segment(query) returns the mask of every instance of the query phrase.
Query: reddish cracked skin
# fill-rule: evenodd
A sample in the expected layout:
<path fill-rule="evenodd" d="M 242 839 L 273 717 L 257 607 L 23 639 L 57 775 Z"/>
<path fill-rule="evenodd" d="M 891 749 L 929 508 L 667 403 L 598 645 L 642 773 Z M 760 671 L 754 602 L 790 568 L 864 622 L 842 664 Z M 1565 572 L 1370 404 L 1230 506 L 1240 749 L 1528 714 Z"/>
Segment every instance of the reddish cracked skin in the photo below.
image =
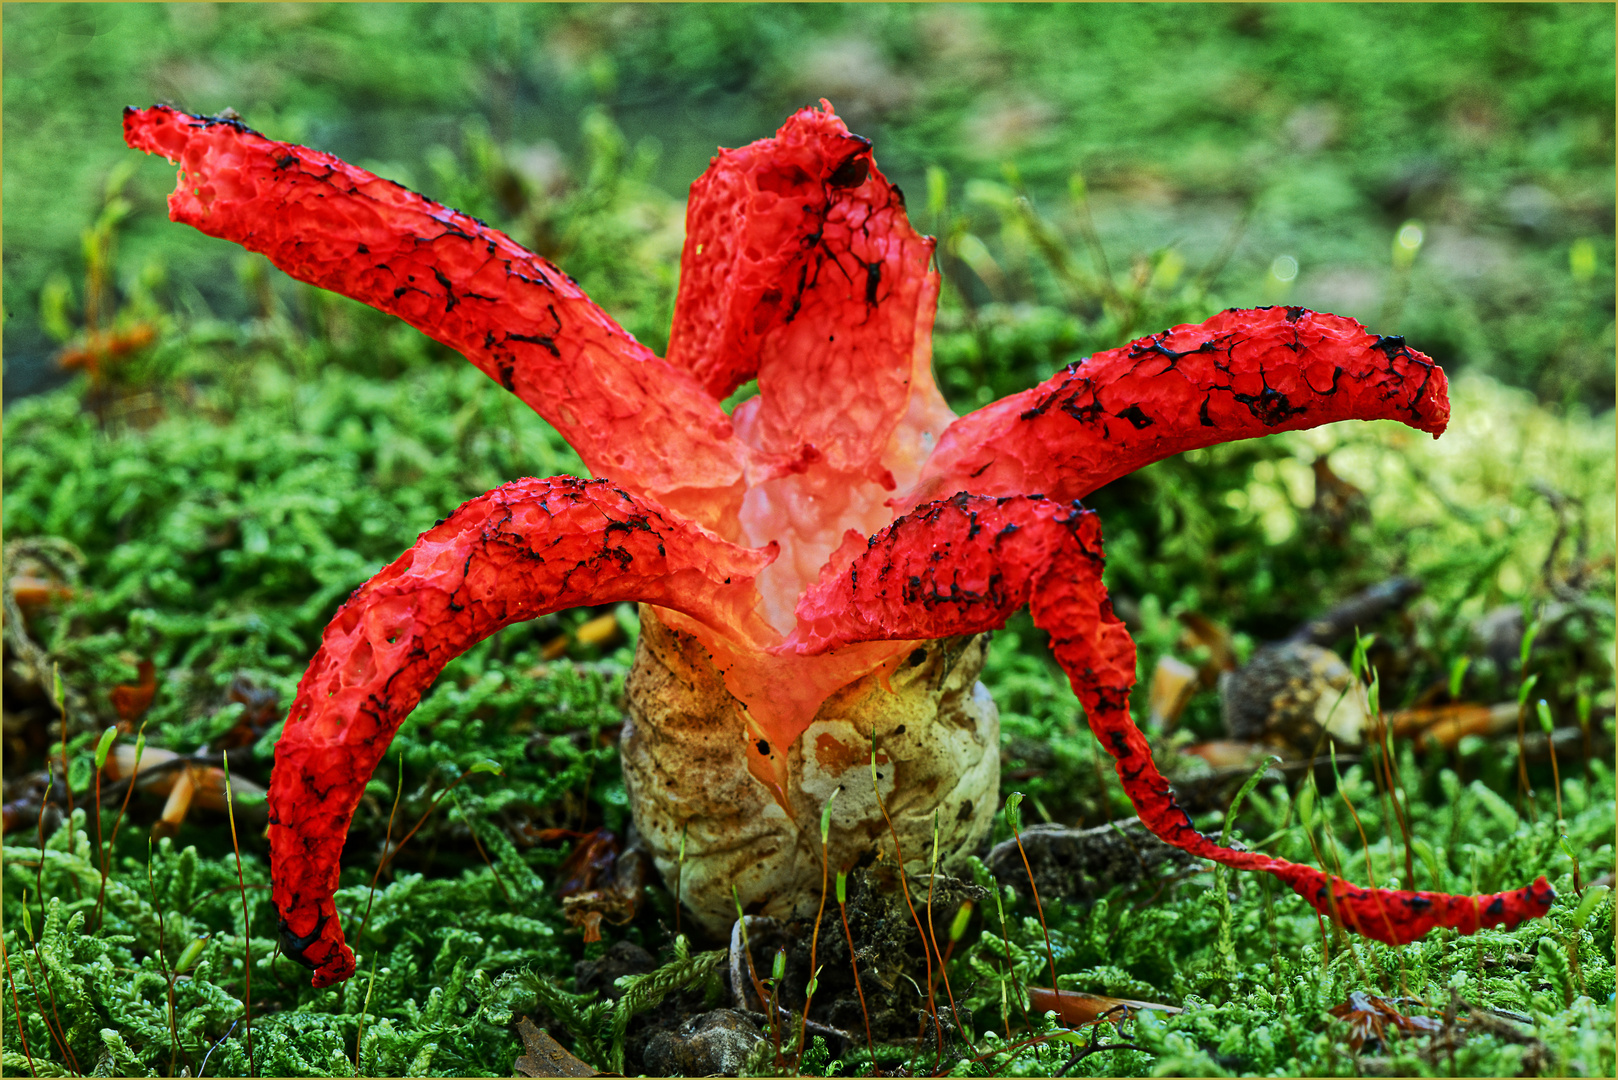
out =
<path fill-rule="evenodd" d="M 757 617 L 752 612 L 752 579 L 774 553 L 737 547 L 643 499 L 636 499 L 607 481 L 561 478 L 519 480 L 469 501 L 418 539 L 416 545 L 354 593 L 336 615 L 300 684 L 279 743 L 269 796 L 273 894 L 282 919 L 289 954 L 316 968 L 315 986 L 350 977 L 355 964 L 334 915 L 342 840 L 366 784 L 400 724 L 450 660 L 503 627 L 571 606 L 635 600 L 674 608 L 716 629 L 736 630 Z"/>
<path fill-rule="evenodd" d="M 128 145 L 179 162 L 182 178 L 169 200 L 171 218 L 263 254 L 287 274 L 392 313 L 463 355 L 555 426 L 594 471 L 713 526 L 735 508 L 714 493 L 737 495 L 748 454 L 716 400 L 683 370 L 657 358 L 588 298 L 563 271 L 476 220 L 319 151 L 271 140 L 233 121 L 194 117 L 163 106 L 143 110 L 125 109 L 124 128 Z M 654 427 L 661 437 L 625 443 L 620 432 L 626 420 Z"/>
<path fill-rule="evenodd" d="M 869 140 L 850 133 L 834 115 L 805 110 L 775 138 L 722 154 L 692 187 L 687 233 L 668 360 L 693 372 L 718 399 L 755 376 L 761 385 L 758 403 L 747 419 L 756 431 L 754 446 L 789 462 L 824 459 L 833 470 L 867 476 L 891 491 L 896 480 L 878 458 L 910 400 L 911 366 L 884 361 L 914 355 L 919 343 L 928 347 L 938 279 L 927 271 L 935 243 L 909 226 L 902 196 L 873 165 Z"/>
<path fill-rule="evenodd" d="M 825 103 L 792 115 L 776 137 L 720 153 L 693 189 L 669 359 L 657 359 L 591 302 L 565 274 L 489 227 L 325 154 L 267 139 L 239 124 L 157 108 L 125 111 L 126 141 L 183 165 L 170 216 L 264 254 L 291 275 L 388 310 L 462 353 L 555 425 L 603 480 L 521 480 L 469 501 L 353 595 L 333 620 L 301 684 L 278 749 L 270 790 L 273 898 L 283 919 L 283 946 L 328 986 L 354 972 L 332 902 L 341 846 L 362 789 L 397 728 L 449 659 L 501 627 L 563 607 L 639 599 L 676 611 L 723 663 L 751 733 L 786 747 L 805 729 L 823 697 L 924 640 L 994 628 L 1027 602 L 1146 824 L 1163 839 L 1203 858 L 1279 876 L 1316 907 L 1371 938 L 1402 943 L 1443 925 L 1467 932 L 1543 914 L 1554 897 L 1544 877 L 1525 889 L 1478 897 L 1363 889 L 1305 866 L 1217 846 L 1190 826 L 1127 711 L 1136 653 L 1103 588 L 1100 523 L 1071 501 L 1136 468 L 1186 449 L 1345 419 L 1396 419 L 1437 436 L 1449 418 L 1446 378 L 1430 359 L 1349 319 L 1292 308 L 1234 310 L 1093 356 L 1034 388 L 955 420 L 932 383 L 929 339 L 938 279 L 928 268 L 933 242 L 908 226 L 901 197 Z M 726 418 L 718 400 L 754 376 L 761 393 Z M 748 761 L 781 800 L 782 757 Z"/>
<path fill-rule="evenodd" d="M 1431 359 L 1407 347 L 1402 338 L 1372 335 L 1352 319 L 1295 308 L 1276 307 L 1251 311 L 1227 310 L 1198 325 L 1184 325 L 1096 354 L 1028 390 L 1007 397 L 959 419 L 945 431 L 914 489 L 896 503 L 904 510 L 959 490 L 996 495 L 1038 492 L 1064 499 L 1081 498 L 1111 481 L 1172 454 L 1229 441 L 1349 419 L 1393 418 L 1438 437 L 1450 417 L 1445 374 Z"/>

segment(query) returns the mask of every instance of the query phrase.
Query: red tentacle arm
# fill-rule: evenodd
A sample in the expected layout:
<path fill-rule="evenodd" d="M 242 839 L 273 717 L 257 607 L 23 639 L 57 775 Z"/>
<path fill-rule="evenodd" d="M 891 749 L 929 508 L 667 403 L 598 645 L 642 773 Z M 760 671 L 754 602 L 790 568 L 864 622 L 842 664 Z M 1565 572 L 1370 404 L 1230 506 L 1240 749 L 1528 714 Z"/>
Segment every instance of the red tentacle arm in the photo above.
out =
<path fill-rule="evenodd" d="M 783 648 L 819 654 L 846 644 L 887 638 L 926 639 L 999 627 L 1021 604 L 1029 603 L 1035 624 L 1050 633 L 1053 651 L 1085 708 L 1092 731 L 1115 760 L 1118 777 L 1145 824 L 1163 840 L 1194 855 L 1240 869 L 1264 871 L 1281 878 L 1318 910 L 1364 936 L 1391 943 L 1411 942 L 1439 925 L 1470 933 L 1482 927 L 1509 926 L 1546 912 L 1555 894 L 1544 877 L 1522 890 L 1478 896 L 1363 888 L 1310 867 L 1256 853 L 1224 848 L 1197 831 L 1154 763 L 1147 741 L 1129 716 L 1128 696 L 1135 679 L 1135 644 L 1112 610 L 1102 579 L 1103 557 L 1099 522 L 1093 512 L 1037 496 L 997 499 L 963 494 L 924 506 L 886 529 L 841 573 L 827 575 L 803 596 L 798 608 L 799 626 Z"/>
<path fill-rule="evenodd" d="M 1438 436 L 1450 417 L 1446 376 L 1430 358 L 1406 346 L 1402 338 L 1374 336 L 1352 319 L 1291 307 L 1225 311 L 1198 325 L 1183 325 L 1095 355 L 1066 369 L 1042 384 L 964 416 L 947 429 L 913 489 L 894 503 L 901 511 L 960 490 L 991 495 L 1042 492 L 1058 499 L 1082 498 L 1099 487 L 1149 463 L 1191 449 L 1342 420 L 1394 419 Z"/>
<path fill-rule="evenodd" d="M 284 952 L 315 969 L 314 986 L 326 986 L 351 976 L 355 962 L 339 928 L 332 896 L 338 882 L 340 849 L 364 787 L 401 723 L 450 659 L 507 625 L 573 606 L 641 600 L 683 612 L 721 637 L 743 639 L 760 632 L 753 581 L 775 552 L 740 548 L 606 482 L 559 477 L 516 481 L 468 502 L 419 538 L 414 547 L 356 591 L 331 622 L 299 688 L 277 747 L 269 794 L 273 899 L 281 916 Z"/>
<path fill-rule="evenodd" d="M 192 116 L 163 106 L 125 110 L 125 138 L 130 146 L 180 163 L 179 184 L 169 198 L 170 218 L 265 255 L 289 275 L 393 314 L 463 355 L 555 426 L 597 475 L 606 474 L 709 526 L 726 527 L 724 517 L 735 515 L 747 453 L 719 405 L 686 370 L 661 361 L 594 304 L 565 273 L 491 227 L 327 154 L 267 138 L 234 121 Z"/>

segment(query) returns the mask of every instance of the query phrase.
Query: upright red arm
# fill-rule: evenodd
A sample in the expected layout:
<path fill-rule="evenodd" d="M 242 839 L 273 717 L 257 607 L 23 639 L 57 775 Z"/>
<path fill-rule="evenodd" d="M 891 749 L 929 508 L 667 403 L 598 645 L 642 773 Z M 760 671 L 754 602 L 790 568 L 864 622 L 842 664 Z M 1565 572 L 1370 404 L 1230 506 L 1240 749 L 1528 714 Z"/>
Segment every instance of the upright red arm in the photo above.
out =
<path fill-rule="evenodd" d="M 907 220 L 902 193 L 875 167 L 869 140 L 852 134 L 825 102 L 792 115 L 774 137 L 720 152 L 692 187 L 669 361 L 690 370 L 719 398 L 756 375 L 760 395 L 736 414 L 749 443 L 791 468 L 817 462 L 893 490 L 891 470 L 906 463 L 882 461 L 891 435 L 913 406 L 940 430 L 952 418 L 930 379 L 930 331 L 937 299 L 938 277 L 929 267 L 935 241 L 917 233 Z"/>
<path fill-rule="evenodd" d="M 814 654 L 849 643 L 888 639 L 930 639 L 994 628 L 1026 602 L 1037 626 L 1051 634 L 1052 649 L 1086 711 L 1091 729 L 1115 761 L 1119 779 L 1147 827 L 1163 840 L 1194 855 L 1236 868 L 1274 873 L 1320 911 L 1367 937 L 1391 943 L 1411 942 L 1439 925 L 1470 933 L 1482 927 L 1509 926 L 1546 912 L 1555 895 L 1545 878 L 1512 892 L 1475 896 L 1359 887 L 1309 866 L 1223 847 L 1197 831 L 1155 764 L 1147 742 L 1129 715 L 1128 697 L 1135 680 L 1136 652 L 1126 629 L 1113 612 L 1101 576 L 1103 561 L 1100 525 L 1095 513 L 1040 497 L 993 498 L 963 494 L 924 506 L 878 534 L 846 571 L 807 590 L 798 606 L 799 626 L 783 648 Z"/>
<path fill-rule="evenodd" d="M 169 201 L 171 218 L 264 255 L 289 275 L 393 314 L 462 354 L 555 426 L 592 469 L 712 527 L 724 527 L 726 514 L 734 514 L 747 454 L 717 401 L 685 370 L 657 358 L 588 298 L 564 272 L 481 222 L 324 153 L 266 138 L 237 122 L 193 116 L 165 107 L 125 110 L 125 138 L 130 146 L 180 162 L 180 179 Z"/>
<path fill-rule="evenodd" d="M 284 952 L 315 970 L 314 985 L 324 986 L 350 977 L 355 966 L 332 904 L 343 842 L 363 789 L 400 725 L 450 659 L 507 625 L 583 604 L 641 600 L 684 612 L 722 635 L 740 637 L 756 632 L 754 576 L 773 558 L 774 551 L 739 548 L 607 482 L 562 478 L 518 480 L 472 500 L 420 537 L 414 547 L 356 591 L 331 622 L 299 688 L 277 747 L 269 792 L 272 895 L 280 916 Z"/>

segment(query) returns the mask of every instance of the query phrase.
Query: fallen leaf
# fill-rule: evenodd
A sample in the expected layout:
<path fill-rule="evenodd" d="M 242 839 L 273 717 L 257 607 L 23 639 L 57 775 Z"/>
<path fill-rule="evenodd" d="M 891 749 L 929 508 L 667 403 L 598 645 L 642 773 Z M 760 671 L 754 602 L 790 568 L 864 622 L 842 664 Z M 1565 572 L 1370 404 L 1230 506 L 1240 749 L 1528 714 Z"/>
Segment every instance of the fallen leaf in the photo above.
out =
<path fill-rule="evenodd" d="M 562 865 L 558 889 L 564 915 L 570 923 L 583 929 L 586 944 L 601 940 L 601 921 L 605 919 L 617 925 L 625 925 L 634 918 L 647 872 L 646 859 L 636 848 L 620 854 L 620 842 L 608 829 L 597 829 L 585 835 Z"/>
<path fill-rule="evenodd" d="M 1031 1009 L 1037 1013 L 1053 1012 L 1063 1024 L 1078 1025 L 1123 1019 L 1137 1011 L 1146 1010 L 1176 1015 L 1183 1011 L 1179 1008 L 1171 1005 L 1064 990 L 1059 995 L 1051 989 L 1029 986 L 1027 990 Z"/>
<path fill-rule="evenodd" d="M 1399 999 L 1395 1002 L 1363 991 L 1352 991 L 1347 1001 L 1330 1009 L 1329 1014 L 1350 1024 L 1350 1045 L 1357 1054 L 1363 1048 L 1371 1052 L 1379 1050 L 1384 1042 L 1389 1024 L 1405 1033 L 1425 1032 L 1434 1033 L 1441 1031 L 1443 1026 L 1439 1020 L 1428 1017 L 1403 1015 L 1394 1007 L 1395 1003 L 1410 1003 L 1410 999 Z"/>
<path fill-rule="evenodd" d="M 1200 758 L 1216 769 L 1233 768 L 1250 768 L 1271 748 L 1259 743 L 1231 740 L 1213 740 L 1186 747 L 1182 753 Z"/>
<path fill-rule="evenodd" d="M 1152 729 L 1161 732 L 1171 729 L 1199 686 L 1199 673 L 1196 668 L 1172 656 L 1164 655 L 1158 659 L 1151 678 L 1149 701 L 1149 722 Z"/>
<path fill-rule="evenodd" d="M 145 713 L 154 699 L 156 690 L 155 667 L 151 661 L 141 660 L 138 665 L 138 683 L 115 685 L 110 692 L 111 701 L 123 725 L 131 725 Z"/>
<path fill-rule="evenodd" d="M 598 1071 L 565 1049 L 544 1030 L 539 1028 L 526 1016 L 518 1022 L 518 1033 L 522 1039 L 526 1053 L 516 1059 L 514 1075 L 528 1077 L 587 1077 L 599 1075 Z"/>
<path fill-rule="evenodd" d="M 1199 612 L 1184 612 L 1178 618 L 1185 630 L 1179 642 L 1182 647 L 1205 647 L 1208 651 L 1208 659 L 1199 672 L 1200 685 L 1204 688 L 1210 688 L 1217 683 L 1218 672 L 1234 670 L 1237 666 L 1234 642 L 1230 630 Z"/>
<path fill-rule="evenodd" d="M 11 590 L 20 608 L 29 611 L 42 607 L 54 600 L 66 600 L 74 597 L 74 591 L 71 587 L 41 578 L 30 576 L 18 576 L 12 578 L 10 582 Z"/>
<path fill-rule="evenodd" d="M 1465 735 L 1474 734 L 1487 737 L 1514 730 L 1518 711 L 1516 703 L 1508 702 L 1492 705 L 1465 702 L 1395 711 L 1386 716 L 1394 737 L 1414 739 L 1419 746 L 1433 740 L 1443 747 L 1453 749 Z"/>
<path fill-rule="evenodd" d="M 576 632 L 577 639 L 583 644 L 602 647 L 614 642 L 621 636 L 621 627 L 615 614 L 609 613 L 592 619 L 580 626 Z"/>

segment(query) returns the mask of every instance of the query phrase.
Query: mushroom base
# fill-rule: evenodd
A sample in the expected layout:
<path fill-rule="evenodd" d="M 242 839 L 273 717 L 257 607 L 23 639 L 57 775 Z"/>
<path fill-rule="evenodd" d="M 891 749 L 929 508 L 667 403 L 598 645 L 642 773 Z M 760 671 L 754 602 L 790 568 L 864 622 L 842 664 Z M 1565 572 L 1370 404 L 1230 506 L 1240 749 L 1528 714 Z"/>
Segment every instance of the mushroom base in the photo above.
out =
<path fill-rule="evenodd" d="M 986 657 L 988 634 L 932 640 L 833 693 L 788 753 L 790 814 L 748 770 L 741 707 L 724 685 L 707 650 L 693 635 L 665 626 L 651 606 L 641 605 L 641 637 L 626 687 L 628 712 L 620 747 L 628 799 L 640 835 L 666 885 L 709 932 L 723 933 L 737 918 L 733 888 L 745 912 L 785 919 L 812 917 L 821 900 L 822 876 L 820 821 L 825 802 L 841 789 L 833 806 L 828 851 L 832 875 L 872 854 L 892 860 L 895 845 L 873 790 L 870 751 L 874 728 L 877 763 L 875 786 L 891 816 L 908 873 L 923 874 L 932 866 L 936 815 L 939 864 L 951 869 L 977 848 L 989 831 L 999 796 L 999 716 L 992 698 L 977 678 Z"/>

